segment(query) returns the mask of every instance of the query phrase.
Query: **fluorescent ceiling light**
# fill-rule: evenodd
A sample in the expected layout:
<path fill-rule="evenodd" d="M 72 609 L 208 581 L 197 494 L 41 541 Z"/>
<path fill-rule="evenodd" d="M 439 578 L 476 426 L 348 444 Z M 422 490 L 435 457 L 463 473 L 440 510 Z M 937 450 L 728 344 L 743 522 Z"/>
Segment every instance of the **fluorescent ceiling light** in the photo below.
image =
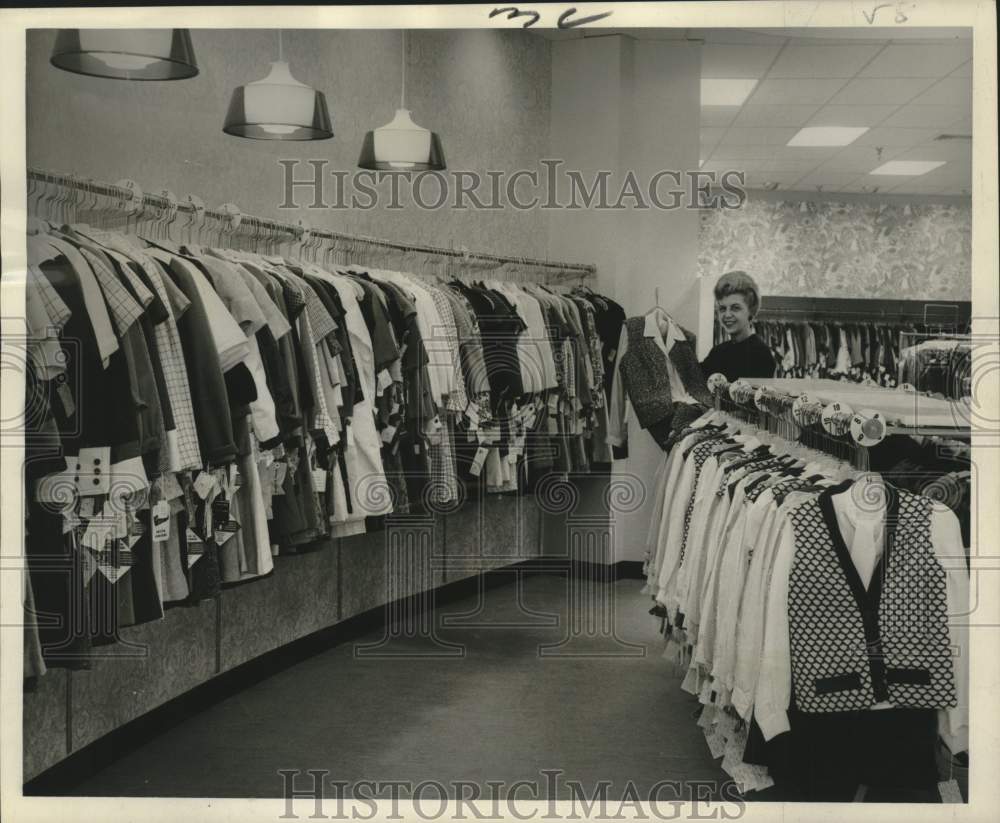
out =
<path fill-rule="evenodd" d="M 757 80 L 752 78 L 739 78 L 735 79 L 701 79 L 701 106 L 738 106 L 743 104 L 757 84 Z"/>
<path fill-rule="evenodd" d="M 945 161 L 912 161 L 894 160 L 885 163 L 869 172 L 870 175 L 883 175 L 916 176 L 922 175 L 945 164 Z"/>
<path fill-rule="evenodd" d="M 787 146 L 834 147 L 846 146 L 850 144 L 863 134 L 868 131 L 869 127 L 849 127 L 820 126 L 816 127 L 805 127 L 801 129 L 788 141 Z"/>

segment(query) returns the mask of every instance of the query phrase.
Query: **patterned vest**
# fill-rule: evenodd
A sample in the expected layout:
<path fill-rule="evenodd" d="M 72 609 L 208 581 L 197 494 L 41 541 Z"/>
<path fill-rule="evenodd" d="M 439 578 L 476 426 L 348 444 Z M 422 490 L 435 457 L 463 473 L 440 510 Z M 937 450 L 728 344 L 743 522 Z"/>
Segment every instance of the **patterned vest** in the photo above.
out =
<path fill-rule="evenodd" d="M 957 705 L 949 636 L 945 573 L 934 554 L 930 539 L 932 500 L 885 485 L 889 495 L 884 548 L 866 592 L 840 533 L 831 495 L 844 490 L 843 484 L 827 490 L 796 508 L 789 516 L 795 536 L 795 552 L 789 579 L 788 610 L 791 663 L 795 706 L 803 712 L 820 713 L 869 709 L 875 703 L 889 701 L 899 708 L 943 708 Z"/>
<path fill-rule="evenodd" d="M 645 336 L 645 317 L 638 316 L 626 319 L 627 347 L 619 362 L 619 370 L 623 386 L 630 400 L 640 426 L 646 429 L 671 417 L 673 408 L 670 386 L 668 359 L 677 371 L 685 390 L 696 400 L 705 405 L 711 405 L 713 401 L 690 342 L 686 341 L 675 341 L 667 358 L 653 339 Z"/>

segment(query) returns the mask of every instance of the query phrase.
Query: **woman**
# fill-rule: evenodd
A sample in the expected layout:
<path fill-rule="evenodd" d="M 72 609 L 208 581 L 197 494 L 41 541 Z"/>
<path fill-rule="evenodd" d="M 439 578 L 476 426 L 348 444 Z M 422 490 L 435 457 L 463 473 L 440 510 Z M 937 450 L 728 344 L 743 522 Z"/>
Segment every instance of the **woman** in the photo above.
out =
<path fill-rule="evenodd" d="M 753 332 L 752 322 L 760 307 L 760 295 L 756 282 L 743 271 L 734 271 L 722 275 L 716 283 L 714 293 L 719 320 L 730 339 L 715 346 L 700 365 L 706 378 L 715 373 L 721 373 L 731 382 L 739 378 L 762 377 L 773 377 L 775 370 L 774 358 L 767 344 Z"/>

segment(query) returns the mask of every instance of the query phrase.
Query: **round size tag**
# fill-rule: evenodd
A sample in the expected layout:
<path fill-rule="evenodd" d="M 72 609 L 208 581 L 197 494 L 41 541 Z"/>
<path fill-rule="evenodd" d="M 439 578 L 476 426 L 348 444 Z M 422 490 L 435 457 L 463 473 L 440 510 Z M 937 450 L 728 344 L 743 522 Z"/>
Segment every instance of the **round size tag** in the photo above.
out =
<path fill-rule="evenodd" d="M 143 204 L 143 192 L 136 182 L 130 179 L 121 179 L 116 182 L 115 186 L 122 190 L 122 194 L 121 199 L 123 210 L 129 214 L 133 214 L 141 211 Z"/>
<path fill-rule="evenodd" d="M 219 207 L 219 212 L 223 215 L 226 220 L 229 230 L 233 230 L 238 229 L 242 221 L 242 213 L 238 206 L 232 203 L 225 203 Z"/>
<path fill-rule="evenodd" d="M 767 411 L 767 399 L 766 392 L 764 387 L 758 387 L 754 393 L 753 401 L 756 407 L 763 412 Z"/>
<path fill-rule="evenodd" d="M 853 409 L 845 403 L 837 401 L 827 405 L 822 411 L 821 416 L 821 423 L 825 431 L 834 436 L 843 436 L 848 430 L 853 413 Z"/>
<path fill-rule="evenodd" d="M 714 393 L 718 393 L 726 389 L 729 384 L 727 378 L 722 373 L 714 373 L 707 378 L 707 385 L 710 391 Z"/>
<path fill-rule="evenodd" d="M 886 437 L 887 428 L 884 416 L 878 411 L 870 409 L 864 409 L 851 416 L 850 429 L 851 436 L 858 444 L 870 447 L 882 441 Z"/>
<path fill-rule="evenodd" d="M 158 192 L 158 195 L 166 201 L 165 210 L 169 217 L 172 219 L 176 213 L 178 208 L 178 202 L 174 193 L 167 189 L 164 189 Z"/>
<path fill-rule="evenodd" d="M 191 209 L 193 221 L 200 224 L 204 217 L 206 209 L 204 202 L 201 198 L 196 195 L 189 195 L 185 198 Z"/>

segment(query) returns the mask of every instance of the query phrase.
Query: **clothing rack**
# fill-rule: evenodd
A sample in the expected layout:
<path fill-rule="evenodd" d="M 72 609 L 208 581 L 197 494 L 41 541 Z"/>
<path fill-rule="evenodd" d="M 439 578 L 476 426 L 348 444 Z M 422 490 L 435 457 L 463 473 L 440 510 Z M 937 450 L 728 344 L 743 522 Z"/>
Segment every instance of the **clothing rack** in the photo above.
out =
<path fill-rule="evenodd" d="M 803 297 L 797 296 L 766 296 L 757 315 L 762 320 L 782 320 L 858 322 L 879 322 L 891 325 L 917 324 L 929 327 L 949 328 L 954 331 L 969 324 L 971 317 L 971 301 L 953 301 L 943 302 L 923 300 Z"/>
<path fill-rule="evenodd" d="M 843 403 L 843 409 L 832 413 L 828 410 L 838 401 L 834 396 L 806 396 L 768 385 L 766 381 L 738 380 L 731 384 L 722 379 L 712 378 L 708 386 L 713 393 L 717 409 L 744 416 L 762 428 L 784 437 L 827 452 L 850 462 L 856 469 L 868 469 L 868 448 L 893 435 L 966 439 L 971 438 L 971 427 L 962 425 L 921 425 L 917 422 L 888 420 L 875 408 L 878 404 L 877 389 L 873 392 L 870 407 L 854 409 Z"/>
<path fill-rule="evenodd" d="M 152 193 L 143 191 L 131 181 L 116 183 L 97 181 L 77 175 L 30 168 L 27 172 L 28 181 L 56 186 L 79 194 L 76 198 L 59 200 L 60 206 L 73 211 L 80 203 L 80 197 L 87 195 L 113 198 L 125 204 L 136 203 L 135 216 L 141 215 L 147 208 L 167 214 L 185 213 L 193 218 L 200 217 L 202 227 L 207 219 L 214 219 L 222 225 L 221 233 L 251 230 L 258 236 L 269 235 L 268 240 L 275 243 L 320 240 L 382 248 L 405 253 L 419 253 L 495 265 L 509 264 L 542 269 L 550 277 L 560 280 L 593 278 L 596 274 L 596 267 L 590 264 L 559 262 L 525 257 L 505 256 L 467 250 L 397 242 L 367 236 L 346 234 L 322 229 L 312 229 L 303 221 L 291 223 L 241 213 L 235 204 L 226 204 L 216 209 L 205 208 L 199 198 L 189 195 L 187 199 L 178 200 L 171 192 Z"/>

